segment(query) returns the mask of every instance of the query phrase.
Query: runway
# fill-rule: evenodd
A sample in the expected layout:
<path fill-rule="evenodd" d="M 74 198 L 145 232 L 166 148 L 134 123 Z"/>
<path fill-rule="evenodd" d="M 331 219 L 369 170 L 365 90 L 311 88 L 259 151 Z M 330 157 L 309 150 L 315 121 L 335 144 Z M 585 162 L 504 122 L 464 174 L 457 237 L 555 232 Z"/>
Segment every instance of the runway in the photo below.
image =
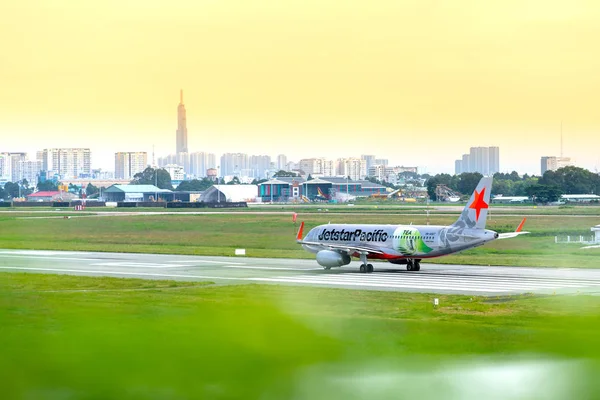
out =
<path fill-rule="evenodd" d="M 457 294 L 485 295 L 490 296 L 529 293 L 543 294 L 600 293 L 600 270 L 590 269 L 574 269 L 470 266 L 422 264 L 421 272 L 409 272 L 389 263 L 374 263 L 375 272 L 371 274 L 358 273 L 359 261 L 354 261 L 348 266 L 328 271 L 323 270 L 314 260 L 280 259 L 267 259 L 240 257 L 217 257 L 86 252 L 18 250 L 0 250 L 0 271 L 64 274 L 195 281 L 211 281 L 217 284 L 247 284 L 251 283 L 268 284 L 301 285 L 352 289 Z"/>

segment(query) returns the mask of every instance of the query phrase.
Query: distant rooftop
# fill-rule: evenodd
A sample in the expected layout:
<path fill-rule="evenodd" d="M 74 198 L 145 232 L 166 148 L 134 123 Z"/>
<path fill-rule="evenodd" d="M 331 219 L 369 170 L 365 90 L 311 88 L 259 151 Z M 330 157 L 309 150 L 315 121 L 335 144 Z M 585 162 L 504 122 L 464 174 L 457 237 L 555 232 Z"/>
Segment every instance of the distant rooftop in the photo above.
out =
<path fill-rule="evenodd" d="M 104 193 L 172 193 L 172 191 L 167 189 L 161 189 L 153 185 L 127 185 L 115 184 L 104 190 Z"/>

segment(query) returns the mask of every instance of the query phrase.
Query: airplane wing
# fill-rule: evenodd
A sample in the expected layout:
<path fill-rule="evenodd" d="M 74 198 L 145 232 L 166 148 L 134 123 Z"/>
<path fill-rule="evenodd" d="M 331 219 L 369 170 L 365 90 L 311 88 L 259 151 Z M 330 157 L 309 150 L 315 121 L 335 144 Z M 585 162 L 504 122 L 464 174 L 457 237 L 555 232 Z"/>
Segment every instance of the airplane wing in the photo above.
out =
<path fill-rule="evenodd" d="M 506 239 L 515 237 L 524 234 L 529 234 L 530 232 L 521 231 L 525 223 L 526 219 L 525 217 L 514 232 L 512 232 L 499 234 L 498 239 Z"/>

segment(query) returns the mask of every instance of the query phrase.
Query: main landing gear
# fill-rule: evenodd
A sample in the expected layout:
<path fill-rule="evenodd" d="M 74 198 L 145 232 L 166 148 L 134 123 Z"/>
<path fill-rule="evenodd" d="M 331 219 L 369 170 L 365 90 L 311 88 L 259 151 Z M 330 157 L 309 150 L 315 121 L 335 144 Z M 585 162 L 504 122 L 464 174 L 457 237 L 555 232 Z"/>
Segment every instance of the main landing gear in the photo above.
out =
<path fill-rule="evenodd" d="M 411 259 L 407 260 L 407 271 L 420 271 L 420 260 L 416 260 Z"/>
<path fill-rule="evenodd" d="M 368 264 L 367 261 L 367 255 L 366 253 L 362 253 L 360 256 L 362 263 L 359 269 L 360 273 L 372 273 L 374 269 L 372 264 Z"/>
<path fill-rule="evenodd" d="M 362 273 L 372 273 L 373 271 L 373 265 L 371 264 L 361 264 L 359 271 Z"/>

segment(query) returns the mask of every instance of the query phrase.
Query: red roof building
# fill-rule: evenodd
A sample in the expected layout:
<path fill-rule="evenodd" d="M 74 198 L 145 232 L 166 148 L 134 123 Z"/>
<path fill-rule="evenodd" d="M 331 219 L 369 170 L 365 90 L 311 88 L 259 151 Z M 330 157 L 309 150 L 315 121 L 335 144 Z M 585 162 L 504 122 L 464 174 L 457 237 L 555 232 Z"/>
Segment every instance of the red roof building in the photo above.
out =
<path fill-rule="evenodd" d="M 57 191 L 40 191 L 31 194 L 27 196 L 27 200 L 30 201 L 53 201 L 61 197 L 61 192 Z"/>

